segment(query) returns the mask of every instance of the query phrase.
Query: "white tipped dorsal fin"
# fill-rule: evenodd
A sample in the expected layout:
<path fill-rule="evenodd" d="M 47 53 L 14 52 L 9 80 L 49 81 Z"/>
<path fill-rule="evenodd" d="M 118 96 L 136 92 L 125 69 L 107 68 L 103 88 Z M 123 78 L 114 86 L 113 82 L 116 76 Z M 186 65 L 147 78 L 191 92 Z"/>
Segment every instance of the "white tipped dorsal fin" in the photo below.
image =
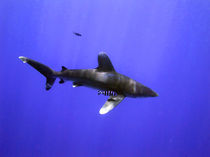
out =
<path fill-rule="evenodd" d="M 109 58 L 106 53 L 102 52 L 100 52 L 98 56 L 98 65 L 97 69 L 101 71 L 115 71 L 115 70 Z"/>

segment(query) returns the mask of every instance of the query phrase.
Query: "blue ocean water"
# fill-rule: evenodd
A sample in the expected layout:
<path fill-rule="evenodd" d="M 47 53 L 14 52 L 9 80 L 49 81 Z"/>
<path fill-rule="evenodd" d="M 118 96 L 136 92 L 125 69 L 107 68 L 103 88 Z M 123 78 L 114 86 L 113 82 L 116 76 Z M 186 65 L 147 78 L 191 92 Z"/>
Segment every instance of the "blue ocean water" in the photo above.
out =
<path fill-rule="evenodd" d="M 210 157 L 210 151 L 210 43 L 210 1 L 188 0 L 154 0 L 150 1 L 142 0 L 88 0 L 84 1 L 76 0 L 22 0 L 16 1 L 8 0 L 0 2 L 0 51 L 1 55 L 0 68 L 1 75 L 0 80 L 0 157 L 144 157 Z M 100 115 L 99 110 L 108 98 L 97 94 L 97 90 L 84 87 L 72 88 L 72 82 L 67 82 L 61 85 L 57 81 L 50 91 L 45 91 L 45 78 L 32 68 L 19 60 L 17 56 L 25 56 L 41 62 L 60 72 L 62 66 L 72 69 L 97 68 L 97 54 L 102 51 L 106 52 L 110 58 L 117 72 L 124 74 L 144 84 L 159 93 L 159 97 L 138 99 L 126 98 L 112 111 L 106 115 Z M 82 33 L 81 37 L 74 35 L 73 32 Z"/>

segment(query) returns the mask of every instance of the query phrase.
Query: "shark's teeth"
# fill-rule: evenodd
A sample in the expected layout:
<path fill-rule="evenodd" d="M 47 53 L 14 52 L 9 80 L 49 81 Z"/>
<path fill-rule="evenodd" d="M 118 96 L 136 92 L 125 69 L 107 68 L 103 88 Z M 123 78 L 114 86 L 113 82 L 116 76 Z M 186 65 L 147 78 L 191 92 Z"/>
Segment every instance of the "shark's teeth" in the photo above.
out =
<path fill-rule="evenodd" d="M 19 56 L 19 60 L 20 59 L 24 62 L 22 63 L 27 63 L 27 58 L 23 56 Z"/>

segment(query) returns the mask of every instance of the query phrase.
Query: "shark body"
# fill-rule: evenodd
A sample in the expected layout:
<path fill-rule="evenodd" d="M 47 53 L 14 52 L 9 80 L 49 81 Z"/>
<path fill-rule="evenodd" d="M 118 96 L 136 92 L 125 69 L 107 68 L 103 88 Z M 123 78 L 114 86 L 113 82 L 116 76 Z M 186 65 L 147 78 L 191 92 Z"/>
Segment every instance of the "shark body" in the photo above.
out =
<path fill-rule="evenodd" d="M 47 66 L 43 64 L 33 60 L 26 57 L 20 56 L 19 58 L 25 63 L 27 63 L 33 67 L 46 77 L 47 81 L 46 82 L 46 90 L 50 89 L 54 83 L 56 78 L 60 78 L 60 85 L 66 81 L 73 81 L 73 87 L 84 86 L 93 88 L 104 91 L 112 91 L 118 94 L 116 95 L 111 95 L 103 106 L 98 113 L 102 114 L 106 114 L 119 104 L 125 97 L 155 97 L 159 95 L 151 89 L 132 79 L 126 76 L 116 72 L 108 56 L 104 53 L 99 53 L 98 58 L 98 67 L 94 69 L 68 69 L 62 65 L 62 70 L 59 72 L 53 70 Z"/>

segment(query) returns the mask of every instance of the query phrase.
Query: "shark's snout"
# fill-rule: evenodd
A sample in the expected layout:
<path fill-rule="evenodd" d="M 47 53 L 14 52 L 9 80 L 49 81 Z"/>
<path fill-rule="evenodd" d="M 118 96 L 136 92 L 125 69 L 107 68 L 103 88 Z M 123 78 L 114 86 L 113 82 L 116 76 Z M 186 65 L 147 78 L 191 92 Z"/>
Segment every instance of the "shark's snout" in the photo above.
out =
<path fill-rule="evenodd" d="M 159 96 L 156 92 L 152 91 L 151 97 L 155 97 Z"/>
<path fill-rule="evenodd" d="M 144 87 L 143 90 L 143 95 L 146 97 L 156 97 L 159 95 L 151 89 L 147 87 Z"/>

